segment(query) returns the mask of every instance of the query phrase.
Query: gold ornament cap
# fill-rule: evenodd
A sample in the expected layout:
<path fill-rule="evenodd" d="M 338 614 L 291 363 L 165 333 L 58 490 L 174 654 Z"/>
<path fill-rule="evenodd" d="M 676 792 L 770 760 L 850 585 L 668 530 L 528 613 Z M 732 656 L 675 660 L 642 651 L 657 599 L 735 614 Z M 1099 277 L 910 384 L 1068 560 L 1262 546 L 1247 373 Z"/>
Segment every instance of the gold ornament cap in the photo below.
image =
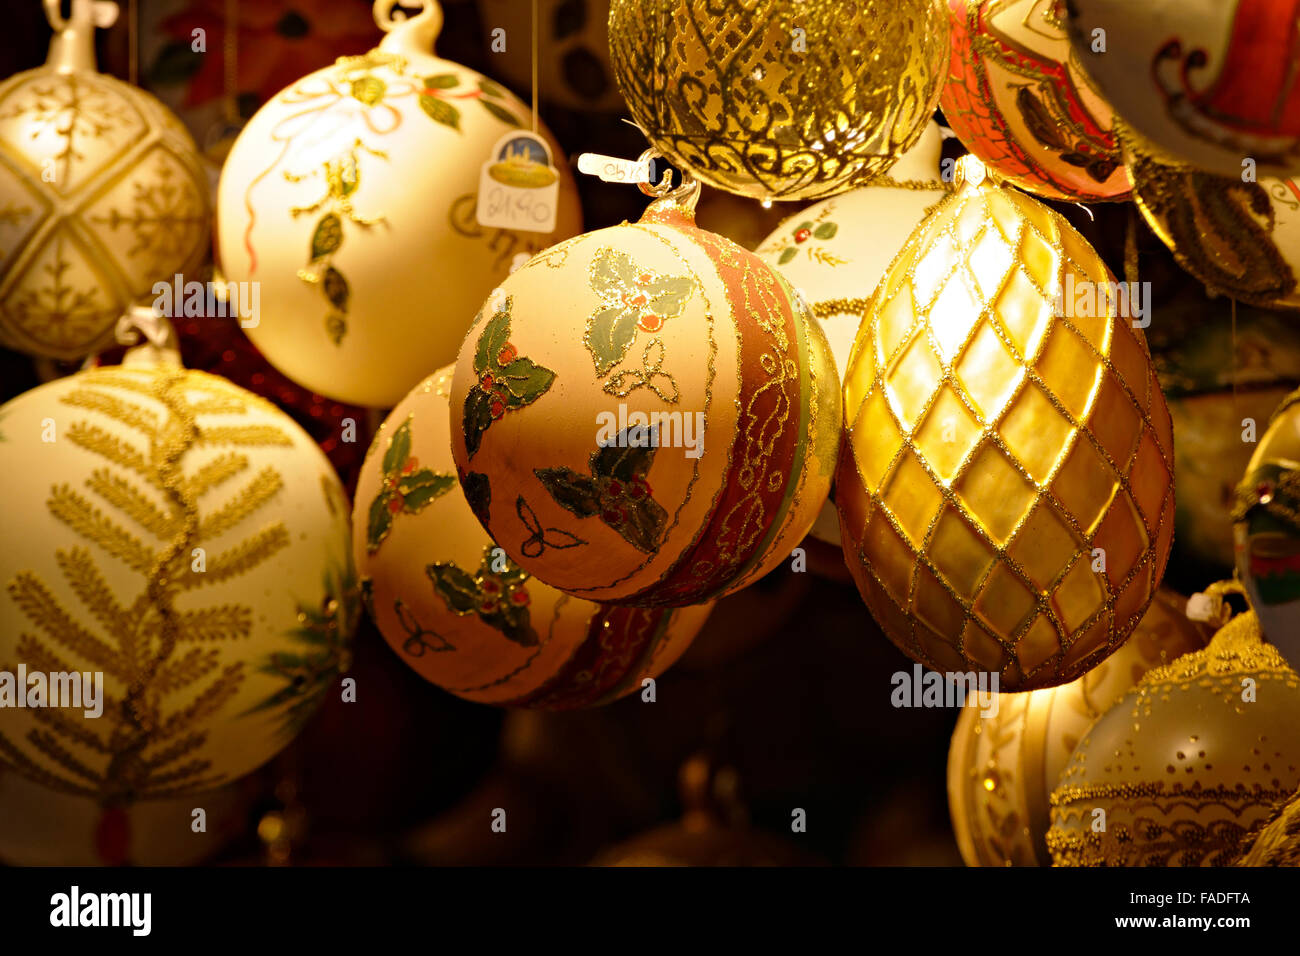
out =
<path fill-rule="evenodd" d="M 404 5 L 400 3 L 395 7 L 391 0 L 377 0 L 373 5 L 373 15 L 376 23 L 386 34 L 378 48 L 382 52 L 403 56 L 419 55 L 426 56 L 432 55 L 443 25 L 444 17 L 440 4 L 435 0 L 418 0 L 421 12 L 410 18 L 402 14 L 394 18 L 393 13 Z"/>
<path fill-rule="evenodd" d="M 94 32 L 96 27 L 108 29 L 116 22 L 119 12 L 117 4 L 108 0 L 71 0 L 71 17 L 62 17 L 60 0 L 44 0 L 45 15 L 54 32 L 50 42 L 46 65 L 57 73 L 70 73 L 78 71 L 97 71 L 97 66 L 94 51 Z"/>

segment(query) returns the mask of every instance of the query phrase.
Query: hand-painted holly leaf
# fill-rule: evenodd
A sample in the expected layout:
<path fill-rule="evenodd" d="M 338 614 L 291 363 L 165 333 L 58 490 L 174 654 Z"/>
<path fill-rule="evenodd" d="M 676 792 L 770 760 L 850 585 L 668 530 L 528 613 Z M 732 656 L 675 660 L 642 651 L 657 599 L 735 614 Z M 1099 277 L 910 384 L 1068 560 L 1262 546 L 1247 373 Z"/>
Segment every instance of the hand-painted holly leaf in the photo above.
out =
<path fill-rule="evenodd" d="M 479 603 L 479 587 L 474 577 L 451 562 L 439 562 L 426 566 L 426 572 L 432 581 L 435 592 L 441 596 L 450 610 L 459 615 L 466 615 L 477 611 Z"/>
<path fill-rule="evenodd" d="M 658 426 L 649 428 L 648 447 L 626 447 L 631 429 L 626 430 L 620 434 L 618 440 L 592 453 L 589 460 L 589 464 L 592 474 L 597 477 L 611 477 L 625 482 L 629 481 L 635 476 L 646 476 L 653 462 L 658 440 Z"/>
<path fill-rule="evenodd" d="M 479 104 L 498 120 L 506 124 L 517 128 L 522 126 L 521 120 L 508 110 L 501 106 L 495 103 L 485 99 L 478 99 Z"/>
<path fill-rule="evenodd" d="M 311 242 L 311 260 L 316 261 L 335 252 L 341 246 L 342 236 L 341 220 L 338 215 L 332 212 L 325 215 L 318 223 L 314 231 Z"/>
<path fill-rule="evenodd" d="M 779 265 L 783 265 L 787 264 L 796 256 L 798 251 L 796 247 L 791 246 L 784 249 L 779 257 L 778 262 Z"/>
<path fill-rule="evenodd" d="M 367 538 L 367 549 L 370 554 L 376 551 L 391 529 L 393 517 L 392 513 L 389 509 L 390 494 L 380 493 L 371 504 L 368 515 Z"/>
<path fill-rule="evenodd" d="M 512 361 L 502 369 L 497 377 L 504 385 L 511 397 L 507 404 L 512 408 L 522 407 L 535 401 L 551 387 L 556 374 L 551 370 L 536 364 L 527 358 L 520 357 Z"/>
<path fill-rule="evenodd" d="M 403 495 L 404 513 L 417 513 L 434 500 L 450 491 L 457 484 L 454 475 L 435 472 L 429 469 L 421 469 L 409 475 L 402 477 L 398 485 L 398 490 Z"/>
<path fill-rule="evenodd" d="M 578 474 L 567 468 L 534 469 L 534 473 L 556 502 L 560 506 L 581 517 L 589 517 L 599 513 L 601 505 L 599 492 L 595 481 L 590 477 Z"/>
<path fill-rule="evenodd" d="M 485 473 L 469 472 L 460 477 L 461 488 L 472 511 L 481 523 L 486 527 L 490 519 L 491 488 L 489 478 Z"/>
<path fill-rule="evenodd" d="M 813 236 L 818 239 L 825 240 L 833 238 L 836 235 L 838 227 L 835 223 L 825 222 L 818 225 L 813 232 Z"/>
<path fill-rule="evenodd" d="M 637 327 L 638 314 L 635 309 L 613 306 L 600 310 L 589 317 L 586 332 L 586 343 L 592 355 L 596 370 L 599 374 L 604 375 L 622 360 L 635 339 Z"/>
<path fill-rule="evenodd" d="M 539 637 L 531 627 L 530 620 L 530 615 L 526 607 L 512 608 L 510 612 L 484 616 L 484 621 L 500 631 L 506 638 L 523 647 L 533 647 L 539 643 Z"/>
<path fill-rule="evenodd" d="M 623 507 L 626 517 L 618 523 L 606 522 L 636 548 L 645 553 L 654 553 L 659 546 L 667 516 L 666 510 L 651 498 L 645 498 L 633 504 L 623 503 Z"/>
<path fill-rule="evenodd" d="M 463 411 L 463 431 L 467 454 L 471 457 L 478 451 L 483 433 L 491 426 L 493 420 L 491 410 L 493 400 L 491 396 L 478 387 L 473 387 L 466 398 Z"/>
<path fill-rule="evenodd" d="M 629 255 L 607 247 L 599 250 L 593 260 L 591 271 L 591 284 L 593 289 L 603 295 L 617 295 L 632 285 L 636 278 L 636 268 Z"/>
<path fill-rule="evenodd" d="M 484 327 L 477 341 L 474 365 L 475 371 L 480 375 L 489 368 L 497 367 L 497 357 L 508 342 L 510 330 L 510 312 L 512 305 L 512 296 L 507 296 Z"/>
<path fill-rule="evenodd" d="M 654 313 L 665 319 L 679 316 L 694 291 L 695 281 L 690 277 L 658 276 L 644 286 L 650 301 L 646 307 L 647 311 Z"/>
<path fill-rule="evenodd" d="M 502 88 L 488 79 L 480 76 L 477 85 L 481 92 L 488 96 L 499 98 L 503 98 L 507 95 Z"/>
<path fill-rule="evenodd" d="M 449 89 L 457 87 L 460 83 L 459 77 L 454 73 L 443 73 L 423 78 L 424 87 L 427 89 Z"/>
<path fill-rule="evenodd" d="M 408 416 L 394 431 L 382 461 L 382 470 L 387 475 L 395 475 L 400 469 L 410 455 L 411 447 L 411 437 L 410 433 L 412 418 Z"/>
<path fill-rule="evenodd" d="M 325 296 L 336 309 L 347 314 L 350 296 L 350 288 L 347 282 L 338 270 L 331 266 L 326 269 L 323 277 L 322 285 Z"/>
<path fill-rule="evenodd" d="M 1056 151 L 1064 151 L 1067 146 L 1049 112 L 1027 86 L 1021 86 L 1016 95 L 1016 104 L 1029 131 L 1043 145 Z"/>
<path fill-rule="evenodd" d="M 419 98 L 419 105 L 434 121 L 460 131 L 460 114 L 457 108 L 441 99 L 430 95 L 422 94 Z"/>

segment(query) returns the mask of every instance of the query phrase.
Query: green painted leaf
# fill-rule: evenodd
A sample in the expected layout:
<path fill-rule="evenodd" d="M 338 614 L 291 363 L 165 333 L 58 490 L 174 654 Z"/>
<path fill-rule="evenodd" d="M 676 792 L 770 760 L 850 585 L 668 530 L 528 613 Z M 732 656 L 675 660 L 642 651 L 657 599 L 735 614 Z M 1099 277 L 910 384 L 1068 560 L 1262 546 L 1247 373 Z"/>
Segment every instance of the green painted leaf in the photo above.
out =
<path fill-rule="evenodd" d="M 332 310 L 325 318 L 325 328 L 327 335 L 335 346 L 339 346 L 347 331 L 347 324 L 343 314 Z"/>
<path fill-rule="evenodd" d="M 332 266 L 328 266 L 323 276 L 322 285 L 325 296 L 336 309 L 343 313 L 347 313 L 350 299 L 350 289 L 347 282 L 339 271 Z"/>
<path fill-rule="evenodd" d="M 473 387 L 465 401 L 463 413 L 463 430 L 467 453 L 471 457 L 478 451 L 483 433 L 492 425 L 491 407 L 492 403 L 491 396 L 478 387 Z"/>
<path fill-rule="evenodd" d="M 599 493 L 595 481 L 590 477 L 578 474 L 567 468 L 549 468 L 545 469 L 534 469 L 534 473 L 554 499 L 560 506 L 581 517 L 589 517 L 599 513 L 601 507 Z"/>
<path fill-rule="evenodd" d="M 381 492 L 372 503 L 369 510 L 367 534 L 367 548 L 370 553 L 376 551 L 391 529 L 392 515 L 387 506 L 392 495 Z"/>
<path fill-rule="evenodd" d="M 450 562 L 439 562 L 426 566 L 426 571 L 432 582 L 436 593 L 442 597 L 450 610 L 459 615 L 474 613 L 478 609 L 479 597 L 478 584 L 472 575 Z"/>
<path fill-rule="evenodd" d="M 445 73 L 428 76 L 422 79 L 426 89 L 449 89 L 457 87 L 460 83 L 459 77 L 454 73 Z"/>
<path fill-rule="evenodd" d="M 474 366 L 476 372 L 480 375 L 486 370 L 499 368 L 497 358 L 509 339 L 510 325 L 510 310 L 512 306 L 512 297 L 507 296 L 492 317 L 486 324 L 477 341 Z"/>
<path fill-rule="evenodd" d="M 398 490 L 402 493 L 405 513 L 418 513 L 431 502 L 450 491 L 456 484 L 456 479 L 452 474 L 436 473 L 429 469 L 421 469 L 408 476 L 404 476 L 399 482 Z"/>
<path fill-rule="evenodd" d="M 551 370 L 536 364 L 529 359 L 521 357 L 514 360 L 502 369 L 498 378 L 505 386 L 511 397 L 507 404 L 513 408 L 521 407 L 535 401 L 549 389 L 555 378 L 555 373 Z"/>
<path fill-rule="evenodd" d="M 428 95 L 419 95 L 419 105 L 434 121 L 460 131 L 460 113 L 456 107 L 436 97 Z"/>
<path fill-rule="evenodd" d="M 824 222 L 817 226 L 813 232 L 813 236 L 818 239 L 825 240 L 832 238 L 836 235 L 838 228 L 836 224 L 831 222 Z"/>
<path fill-rule="evenodd" d="M 462 490 L 471 509 L 480 522 L 486 527 L 490 519 L 491 488 L 489 478 L 485 473 L 469 472 L 460 477 Z"/>
<path fill-rule="evenodd" d="M 498 98 L 503 98 L 507 95 L 502 88 L 488 79 L 480 76 L 477 84 L 480 90 L 486 95 Z"/>
<path fill-rule="evenodd" d="M 636 309 L 612 306 L 595 313 L 588 319 L 586 341 L 593 358 L 596 370 L 599 374 L 604 375 L 622 360 L 635 339 L 638 315 Z"/>
<path fill-rule="evenodd" d="M 506 124 L 517 128 L 521 127 L 521 120 L 510 111 L 495 103 L 484 99 L 478 99 L 479 104 L 498 120 Z"/>
<path fill-rule="evenodd" d="M 626 443 L 627 432 L 621 433 L 619 441 L 599 449 L 590 456 L 589 464 L 592 474 L 598 477 L 616 478 L 626 483 L 636 476 L 645 476 L 653 463 L 656 450 L 653 443 L 657 438 L 657 428 L 651 428 L 651 444 L 647 447 L 619 447 Z"/>
<path fill-rule="evenodd" d="M 813 222 L 809 221 L 805 221 L 796 227 L 794 231 L 798 232 L 802 230 L 809 230 L 814 226 Z"/>
<path fill-rule="evenodd" d="M 371 106 L 382 100 L 386 90 L 386 84 L 380 79 L 372 75 L 365 75 L 352 81 L 350 92 L 353 97 L 366 105 Z"/>
<path fill-rule="evenodd" d="M 629 255 L 607 247 L 599 250 L 593 260 L 591 271 L 591 285 L 599 294 L 620 294 L 634 283 L 636 278 L 636 268 Z"/>
<path fill-rule="evenodd" d="M 675 317 L 681 313 L 695 288 L 695 281 L 689 277 L 660 276 L 649 283 L 645 288 L 650 299 L 647 310 L 666 318 Z"/>
<path fill-rule="evenodd" d="M 797 249 L 792 246 L 784 249 L 781 254 L 778 260 L 778 265 L 784 265 L 791 261 L 797 254 Z"/>
<path fill-rule="evenodd" d="M 509 607 L 505 611 L 482 616 L 484 621 L 498 630 L 510 641 L 524 647 L 533 647 L 539 643 L 539 637 L 531 627 L 528 607 Z M 509 601 L 508 597 L 503 597 L 503 601 Z"/>
<path fill-rule="evenodd" d="M 644 498 L 634 503 L 630 503 L 625 500 L 620 503 L 626 515 L 625 521 L 615 524 L 607 523 L 637 549 L 645 553 L 653 553 L 658 549 L 667 517 L 667 511 L 651 498 Z"/>
<path fill-rule="evenodd" d="M 408 416 L 394 431 L 382 461 L 382 468 L 385 475 L 391 476 L 397 473 L 410 455 L 411 445 L 411 431 L 412 418 Z"/>
<path fill-rule="evenodd" d="M 342 240 L 342 234 L 341 221 L 338 215 L 332 212 L 325 215 L 318 223 L 313 234 L 311 242 L 311 260 L 316 261 L 335 252 L 340 247 Z"/>

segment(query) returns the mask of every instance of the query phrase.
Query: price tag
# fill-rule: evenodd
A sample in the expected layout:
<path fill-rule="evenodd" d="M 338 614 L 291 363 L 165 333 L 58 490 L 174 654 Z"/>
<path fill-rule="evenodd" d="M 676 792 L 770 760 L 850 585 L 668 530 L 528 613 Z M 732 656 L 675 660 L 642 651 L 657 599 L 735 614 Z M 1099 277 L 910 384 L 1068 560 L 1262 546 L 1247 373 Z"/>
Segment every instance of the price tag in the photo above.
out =
<path fill-rule="evenodd" d="M 540 135 L 524 131 L 512 131 L 499 139 L 486 163 L 482 166 L 476 206 L 476 220 L 481 226 L 552 234 L 556 226 L 559 174 L 553 165 L 550 147 Z"/>
<path fill-rule="evenodd" d="M 578 160 L 578 169 L 581 173 L 598 176 L 603 182 L 630 183 L 652 183 L 653 171 L 653 158 L 648 157 L 643 161 L 633 161 L 592 153 L 582 153 Z"/>

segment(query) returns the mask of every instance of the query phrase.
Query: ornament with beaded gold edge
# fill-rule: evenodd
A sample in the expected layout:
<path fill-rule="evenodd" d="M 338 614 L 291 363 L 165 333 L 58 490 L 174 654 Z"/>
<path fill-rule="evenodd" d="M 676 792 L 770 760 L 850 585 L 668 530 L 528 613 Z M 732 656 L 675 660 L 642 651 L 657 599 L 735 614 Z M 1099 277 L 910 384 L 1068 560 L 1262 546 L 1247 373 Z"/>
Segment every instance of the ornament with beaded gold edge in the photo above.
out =
<path fill-rule="evenodd" d="M 1076 748 L 1051 797 L 1051 827 L 1047 839 L 1055 866 L 1205 866 L 1230 864 L 1238 855 L 1243 837 L 1270 816 L 1273 807 L 1300 787 L 1300 677 L 1261 636 L 1256 616 L 1251 611 L 1234 618 L 1216 634 L 1209 646 L 1149 672 L 1136 687 L 1097 720 Z"/>
<path fill-rule="evenodd" d="M 915 232 L 878 287 L 866 312 L 844 382 L 846 438 L 835 485 L 846 561 L 871 612 L 893 642 L 913 659 L 941 671 L 998 671 L 1003 690 L 1026 690 L 1069 682 L 1117 649 L 1140 621 L 1163 575 L 1172 541 L 1174 504 L 1171 423 L 1141 330 L 1117 314 L 1116 303 L 1103 294 L 1089 299 L 1081 290 L 1105 290 L 1113 280 L 1101 259 L 1061 216 L 1024 194 L 991 181 L 970 155 L 958 162 L 959 187 Z"/>
<path fill-rule="evenodd" d="M 939 0 L 836 0 L 812 5 L 791 0 L 759 0 L 747 4 L 691 3 L 684 0 L 611 0 L 609 26 L 611 63 L 631 116 L 663 155 L 707 184 L 753 198 L 779 200 L 820 199 L 848 189 L 884 172 L 920 135 L 938 100 L 948 58 L 948 25 Z"/>
<path fill-rule="evenodd" d="M 554 234 L 483 228 L 475 214 L 481 168 L 501 136 L 530 123 L 528 109 L 515 96 L 479 74 L 431 53 L 443 20 L 437 0 L 420 0 L 421 13 L 402 22 L 389 19 L 386 0 L 375 0 L 376 22 L 388 32 L 377 48 L 311 74 L 275 96 L 244 126 L 223 167 L 218 202 L 219 255 L 225 277 L 237 289 L 257 287 L 256 315 L 242 322 L 255 345 L 284 375 L 322 395 L 359 405 L 391 407 L 432 370 L 452 359 L 482 298 L 506 276 L 517 256 L 529 255 L 580 230 L 581 216 L 573 179 L 557 145 L 543 127 L 560 180 Z"/>
<path fill-rule="evenodd" d="M 393 650 L 422 677 L 466 699 L 502 706 L 559 709 L 595 706 L 641 689 L 643 679 L 657 677 L 685 651 L 709 614 L 712 605 L 674 609 L 623 608 L 567 596 L 530 577 L 506 557 L 482 529 L 457 482 L 450 450 L 448 399 L 452 370 L 450 366 L 433 374 L 398 405 L 376 435 L 359 480 L 353 516 L 355 558 L 370 613 Z"/>
<path fill-rule="evenodd" d="M 1258 834 L 1252 834 L 1243 840 L 1244 851 L 1233 865 L 1251 867 L 1259 866 L 1272 867 L 1300 867 L 1300 790 L 1287 801 L 1276 807 L 1271 818 L 1260 828 Z"/>

